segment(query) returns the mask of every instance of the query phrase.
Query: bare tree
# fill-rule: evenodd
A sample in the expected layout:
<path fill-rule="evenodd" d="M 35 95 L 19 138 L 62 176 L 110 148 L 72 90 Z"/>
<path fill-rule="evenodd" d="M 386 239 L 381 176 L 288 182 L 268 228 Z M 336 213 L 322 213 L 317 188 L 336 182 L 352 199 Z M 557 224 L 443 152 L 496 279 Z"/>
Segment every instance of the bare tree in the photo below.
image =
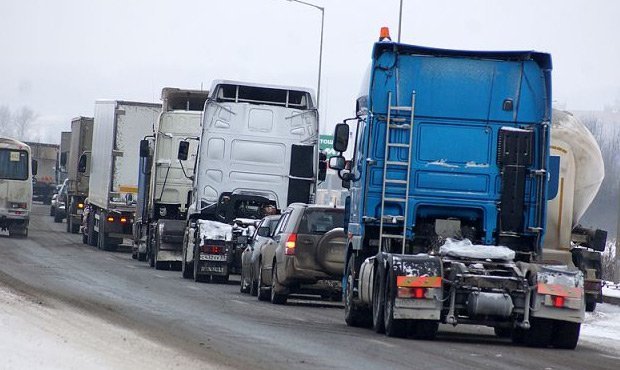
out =
<path fill-rule="evenodd" d="M 15 115 L 13 120 L 15 128 L 15 132 L 16 138 L 22 140 L 26 140 L 26 135 L 31 125 L 37 117 L 36 113 L 30 108 L 24 105 L 19 112 Z"/>
<path fill-rule="evenodd" d="M 11 136 L 12 132 L 11 112 L 8 106 L 4 105 L 0 105 L 0 135 L 3 136 Z"/>

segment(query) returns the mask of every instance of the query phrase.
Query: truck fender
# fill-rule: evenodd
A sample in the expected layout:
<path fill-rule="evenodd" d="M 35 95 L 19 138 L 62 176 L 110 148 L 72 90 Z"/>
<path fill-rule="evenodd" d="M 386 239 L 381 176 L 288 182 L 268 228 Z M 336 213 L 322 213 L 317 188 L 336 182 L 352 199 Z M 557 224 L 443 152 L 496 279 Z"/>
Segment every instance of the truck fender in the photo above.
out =
<path fill-rule="evenodd" d="M 564 265 L 534 265 L 530 265 L 528 282 L 531 284 L 531 300 L 532 316 L 542 318 L 581 323 L 585 320 L 585 306 L 584 277 L 582 272 L 575 268 Z"/>

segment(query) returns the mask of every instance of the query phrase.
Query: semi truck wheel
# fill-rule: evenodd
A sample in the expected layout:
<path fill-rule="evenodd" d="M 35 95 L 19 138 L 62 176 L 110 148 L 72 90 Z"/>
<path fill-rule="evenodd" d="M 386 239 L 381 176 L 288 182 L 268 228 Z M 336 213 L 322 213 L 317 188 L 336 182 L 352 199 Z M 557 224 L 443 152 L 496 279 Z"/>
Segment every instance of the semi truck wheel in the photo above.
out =
<path fill-rule="evenodd" d="M 551 341 L 553 346 L 560 349 L 575 349 L 577 345 L 580 333 L 580 328 L 581 324 L 572 322 L 560 321 L 555 321 L 554 324 L 553 337 Z"/>
<path fill-rule="evenodd" d="M 359 268 L 355 263 L 355 256 L 351 255 L 348 262 L 345 274 L 346 284 L 346 288 L 344 292 L 344 301 L 345 321 L 348 326 L 357 327 L 367 327 L 371 325 L 370 314 L 367 309 L 361 309 L 355 306 L 354 301 L 354 284 Z"/>
<path fill-rule="evenodd" d="M 69 224 L 69 232 L 73 234 L 77 234 L 79 231 L 79 224 L 74 222 L 73 219 L 74 218 L 71 218 L 71 222 Z"/>
<path fill-rule="evenodd" d="M 88 245 L 93 246 L 97 246 L 98 242 L 98 237 L 97 233 L 94 229 L 94 213 L 90 212 L 87 222 L 87 237 Z"/>
<path fill-rule="evenodd" d="M 380 272 L 377 268 L 374 275 L 373 284 L 372 311 L 372 322 L 373 330 L 377 333 L 385 333 L 385 322 L 384 317 L 385 299 L 384 301 L 385 294 L 384 290 L 385 288 L 383 282 L 385 278 L 382 277 Z"/>
<path fill-rule="evenodd" d="M 54 216 L 55 214 L 55 207 L 51 206 L 50 207 L 50 216 Z"/>
<path fill-rule="evenodd" d="M 409 329 L 408 324 L 408 320 L 398 320 L 394 318 L 394 303 L 396 296 L 396 280 L 393 271 L 390 266 L 390 271 L 387 275 L 387 280 L 385 281 L 384 318 L 384 326 L 385 334 L 390 337 L 404 338 L 406 336 Z"/>
<path fill-rule="evenodd" d="M 553 324 L 551 320 L 547 319 L 535 318 L 531 318 L 530 322 L 531 326 L 530 329 L 524 332 L 524 342 L 527 346 L 531 347 L 544 348 L 548 347 L 551 343 L 552 338 L 553 334 Z"/>

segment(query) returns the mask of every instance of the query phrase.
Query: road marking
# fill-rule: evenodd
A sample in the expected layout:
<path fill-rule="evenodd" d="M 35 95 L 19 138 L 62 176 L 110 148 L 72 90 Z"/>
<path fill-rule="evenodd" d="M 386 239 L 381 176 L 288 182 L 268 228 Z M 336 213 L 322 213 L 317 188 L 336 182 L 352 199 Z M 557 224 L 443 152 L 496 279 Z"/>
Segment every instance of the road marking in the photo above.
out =
<path fill-rule="evenodd" d="M 369 341 L 376 344 L 380 344 L 390 348 L 392 348 L 396 347 L 395 345 L 378 340 L 374 339 L 366 339 Z"/>
<path fill-rule="evenodd" d="M 248 305 L 248 303 L 246 302 L 241 301 L 237 300 L 231 300 L 231 302 L 233 302 L 244 305 Z"/>

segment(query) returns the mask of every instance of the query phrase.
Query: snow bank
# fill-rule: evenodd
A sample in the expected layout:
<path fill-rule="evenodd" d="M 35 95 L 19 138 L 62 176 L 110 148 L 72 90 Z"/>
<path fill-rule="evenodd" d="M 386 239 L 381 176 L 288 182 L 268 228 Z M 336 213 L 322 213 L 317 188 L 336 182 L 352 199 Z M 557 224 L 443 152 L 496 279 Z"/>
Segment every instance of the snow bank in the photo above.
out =
<path fill-rule="evenodd" d="M 440 254 L 443 256 L 478 259 L 490 259 L 513 260 L 515 257 L 515 252 L 511 249 L 504 246 L 482 245 L 473 245 L 469 239 L 459 240 L 448 238 L 445 243 L 445 244 L 440 247 Z"/>
<path fill-rule="evenodd" d="M 606 281 L 605 280 L 603 287 L 603 295 L 609 297 L 611 297 L 620 298 L 620 284 L 617 285 L 612 282 Z"/>
<path fill-rule="evenodd" d="M 201 241 L 205 239 L 232 241 L 232 227 L 231 225 L 215 221 L 203 220 L 198 220 L 198 224 Z"/>
<path fill-rule="evenodd" d="M 581 328 L 580 339 L 580 344 L 585 342 L 594 344 L 596 348 L 601 348 L 611 350 L 613 354 L 620 352 L 620 341 L 617 339 L 620 338 L 620 307 L 609 304 L 598 304 L 594 312 L 586 312 L 586 318 Z"/>

